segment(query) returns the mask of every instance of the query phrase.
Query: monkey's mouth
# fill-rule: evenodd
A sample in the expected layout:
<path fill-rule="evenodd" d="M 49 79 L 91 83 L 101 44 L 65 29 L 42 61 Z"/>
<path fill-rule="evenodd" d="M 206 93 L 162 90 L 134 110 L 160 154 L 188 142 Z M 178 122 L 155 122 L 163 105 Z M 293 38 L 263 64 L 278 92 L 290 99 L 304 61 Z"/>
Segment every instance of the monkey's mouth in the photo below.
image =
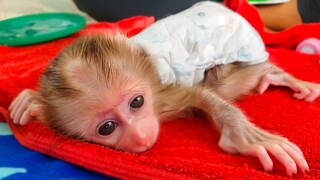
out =
<path fill-rule="evenodd" d="M 141 153 L 145 152 L 149 150 L 153 147 L 156 142 L 156 138 L 154 141 L 150 141 L 143 145 L 137 145 L 129 146 L 124 149 L 124 151 L 134 153 Z"/>
<path fill-rule="evenodd" d="M 147 141 L 142 144 L 137 144 L 136 142 L 132 142 L 124 144 L 115 148 L 116 150 L 128 152 L 133 153 L 141 153 L 145 152 L 149 150 L 153 147 L 157 140 L 157 136 L 156 136 L 151 139 L 152 140 Z"/>
<path fill-rule="evenodd" d="M 131 152 L 134 153 L 142 153 L 148 151 L 150 149 L 151 149 L 152 146 L 149 147 L 145 146 L 139 146 L 141 147 L 137 147 Z"/>

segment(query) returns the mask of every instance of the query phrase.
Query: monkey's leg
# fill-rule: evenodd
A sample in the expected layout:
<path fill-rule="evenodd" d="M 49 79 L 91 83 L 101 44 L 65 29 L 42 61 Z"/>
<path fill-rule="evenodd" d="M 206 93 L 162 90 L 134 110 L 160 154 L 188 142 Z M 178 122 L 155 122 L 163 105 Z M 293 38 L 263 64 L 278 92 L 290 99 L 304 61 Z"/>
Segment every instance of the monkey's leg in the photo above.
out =
<path fill-rule="evenodd" d="M 267 73 L 263 75 L 260 83 L 258 87 L 258 91 L 261 95 L 270 85 L 279 86 L 286 86 L 290 88 L 295 92 L 293 96 L 298 99 L 302 99 L 309 102 L 313 101 L 320 96 L 320 84 L 313 83 L 300 80 L 285 72 L 281 69 L 273 65 L 272 69 Z"/>
<path fill-rule="evenodd" d="M 25 125 L 33 118 L 43 118 L 43 106 L 37 101 L 38 93 L 37 91 L 26 89 L 21 92 L 14 100 L 9 107 L 10 115 L 10 116 L 15 124 Z"/>
<path fill-rule="evenodd" d="M 256 91 L 258 85 L 261 80 L 261 77 L 269 71 L 272 65 L 266 62 L 253 65 L 249 65 L 245 63 L 235 63 L 223 65 L 216 66 L 208 70 L 205 77 L 204 84 L 205 86 L 209 86 L 211 88 L 224 99 L 228 101 L 232 101 L 240 99 L 244 96 L 257 93 Z"/>

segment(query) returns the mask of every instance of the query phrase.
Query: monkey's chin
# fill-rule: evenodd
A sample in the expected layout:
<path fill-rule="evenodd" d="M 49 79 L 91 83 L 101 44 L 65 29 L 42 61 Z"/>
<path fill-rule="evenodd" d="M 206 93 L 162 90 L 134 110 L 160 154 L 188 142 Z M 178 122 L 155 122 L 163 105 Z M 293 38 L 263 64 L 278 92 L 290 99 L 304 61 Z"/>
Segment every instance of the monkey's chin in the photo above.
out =
<path fill-rule="evenodd" d="M 155 143 L 154 141 L 153 143 L 149 143 L 145 145 L 133 146 L 129 146 L 124 149 L 124 151 L 134 153 L 142 153 L 151 149 Z"/>
<path fill-rule="evenodd" d="M 154 141 L 150 142 L 146 143 L 148 144 L 140 145 L 133 145 L 129 146 L 131 145 L 124 147 L 126 148 L 119 149 L 119 150 L 132 153 L 142 153 L 151 149 L 155 143 L 157 141 Z"/>

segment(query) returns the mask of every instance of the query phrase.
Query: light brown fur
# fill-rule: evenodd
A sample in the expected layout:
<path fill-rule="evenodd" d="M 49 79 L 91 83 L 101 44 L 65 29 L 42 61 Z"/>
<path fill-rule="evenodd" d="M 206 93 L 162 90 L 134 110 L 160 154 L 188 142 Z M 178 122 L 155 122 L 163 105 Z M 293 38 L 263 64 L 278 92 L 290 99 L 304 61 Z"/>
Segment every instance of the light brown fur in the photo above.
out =
<path fill-rule="evenodd" d="M 273 167 L 273 163 L 267 152 L 272 153 L 286 168 L 288 175 L 297 174 L 297 166 L 303 173 L 309 169 L 307 163 L 298 147 L 283 137 L 266 132 L 252 124 L 241 111 L 230 102 L 246 95 L 256 92 L 263 93 L 269 85 L 287 86 L 295 91 L 295 98 L 312 101 L 320 95 L 320 85 L 299 80 L 290 75 L 268 62 L 252 65 L 237 63 L 217 66 L 207 71 L 205 80 L 201 83 L 192 87 L 188 87 L 178 84 L 162 84 L 151 59 L 145 51 L 120 35 L 97 34 L 80 37 L 62 51 L 50 64 L 41 78 L 39 91 L 25 90 L 15 99 L 10 107 L 12 117 L 15 123 L 24 125 L 33 117 L 37 118 L 59 132 L 71 137 L 105 145 L 120 150 L 132 152 L 141 152 L 151 148 L 158 136 L 160 122 L 175 117 L 187 117 L 191 112 L 207 118 L 221 133 L 219 145 L 225 151 L 231 153 L 239 153 L 258 157 L 265 170 L 269 172 Z M 111 126 L 115 128 L 109 135 L 101 134 L 100 130 L 110 129 Z M 132 104 L 138 102 L 139 107 L 135 108 Z"/>

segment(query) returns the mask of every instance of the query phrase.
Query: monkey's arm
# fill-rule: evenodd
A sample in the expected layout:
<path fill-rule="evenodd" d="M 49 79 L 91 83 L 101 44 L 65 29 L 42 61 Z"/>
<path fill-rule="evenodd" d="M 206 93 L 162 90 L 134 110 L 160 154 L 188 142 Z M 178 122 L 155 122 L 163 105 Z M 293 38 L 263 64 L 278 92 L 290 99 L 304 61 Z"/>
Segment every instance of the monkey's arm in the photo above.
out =
<path fill-rule="evenodd" d="M 205 112 L 210 116 L 213 123 L 221 133 L 221 136 L 219 142 L 219 147 L 225 151 L 233 154 L 238 153 L 245 155 L 257 156 L 266 171 L 271 171 L 273 168 L 273 163 L 268 153 L 269 152 L 285 166 L 288 175 L 297 174 L 297 167 L 304 173 L 310 169 L 300 149 L 295 145 L 287 140 L 287 139 L 260 129 L 250 122 L 240 109 L 222 99 L 214 93 L 211 89 L 204 87 L 199 87 L 183 88 L 179 86 L 172 86 L 166 89 L 167 95 L 167 101 L 162 108 L 165 111 L 161 112 L 166 116 L 170 116 L 171 113 L 176 114 L 175 109 L 178 110 L 182 107 L 194 107 Z"/>
<path fill-rule="evenodd" d="M 21 92 L 13 101 L 9 107 L 10 115 L 10 116 L 15 124 L 26 125 L 32 118 L 36 118 L 39 119 L 43 118 L 43 106 L 37 99 L 38 95 L 39 97 L 39 92 L 33 90 L 27 89 Z"/>

